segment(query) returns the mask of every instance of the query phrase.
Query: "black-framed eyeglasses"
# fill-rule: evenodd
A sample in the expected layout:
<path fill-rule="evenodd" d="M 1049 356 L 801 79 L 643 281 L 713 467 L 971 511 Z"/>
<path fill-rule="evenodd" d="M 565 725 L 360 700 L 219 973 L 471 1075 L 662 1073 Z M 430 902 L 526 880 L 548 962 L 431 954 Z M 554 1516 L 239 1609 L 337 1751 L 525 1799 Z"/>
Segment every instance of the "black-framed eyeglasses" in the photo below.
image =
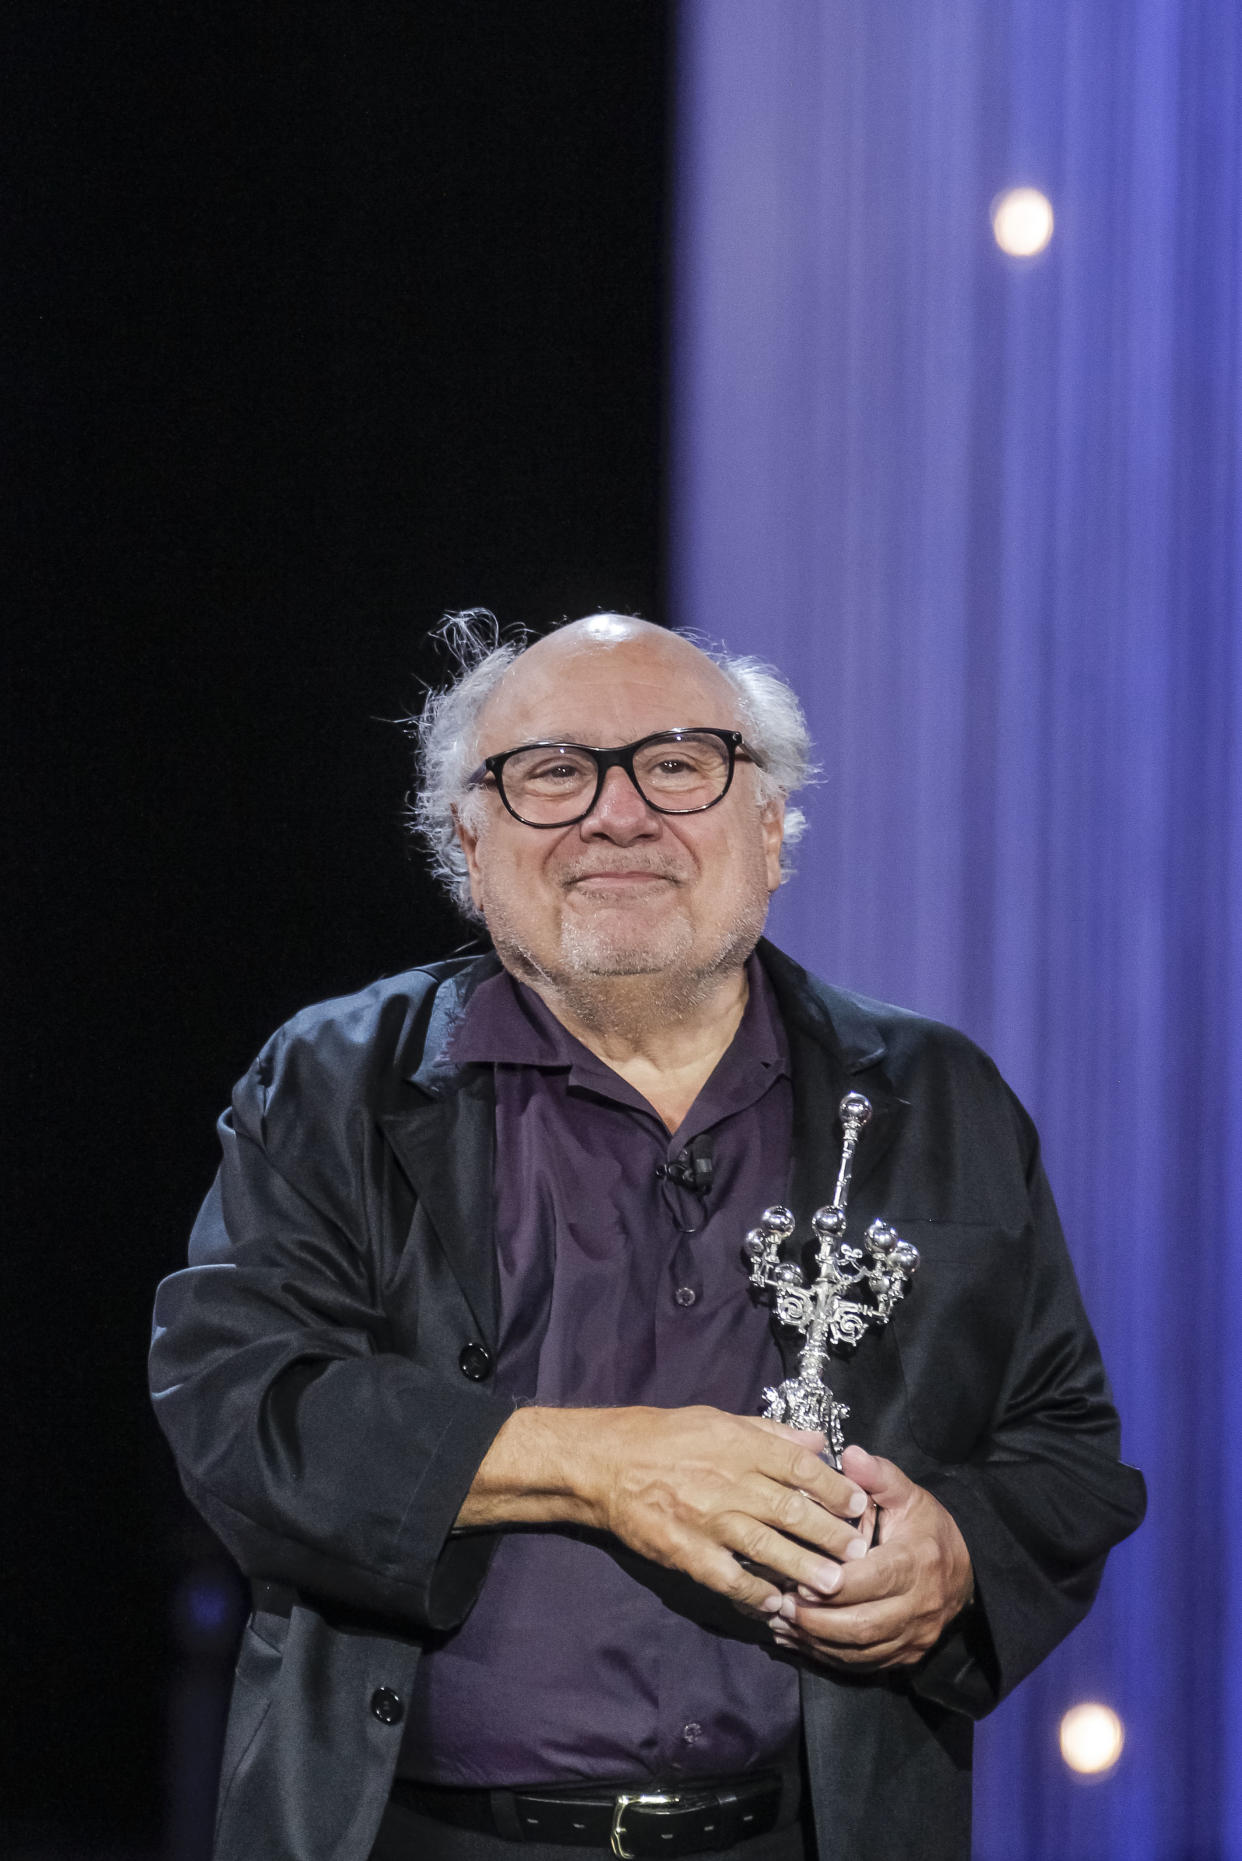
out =
<path fill-rule="evenodd" d="M 529 743 L 488 757 L 469 778 L 469 786 L 479 786 L 490 776 L 508 812 L 522 824 L 540 829 L 576 824 L 590 814 L 596 805 L 608 773 L 614 766 L 623 769 L 645 803 L 660 814 L 681 815 L 702 812 L 720 802 L 731 787 L 737 756 L 763 767 L 761 758 L 747 746 L 740 732 L 710 728 L 662 731 L 621 747 L 609 749 L 554 742 Z"/>

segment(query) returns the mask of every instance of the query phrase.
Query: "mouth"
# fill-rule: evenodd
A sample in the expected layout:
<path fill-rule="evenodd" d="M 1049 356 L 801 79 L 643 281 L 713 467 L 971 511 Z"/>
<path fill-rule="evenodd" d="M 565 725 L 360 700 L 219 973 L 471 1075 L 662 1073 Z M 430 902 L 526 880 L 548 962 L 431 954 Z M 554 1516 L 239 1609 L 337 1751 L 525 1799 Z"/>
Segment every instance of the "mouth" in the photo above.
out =
<path fill-rule="evenodd" d="M 607 871 L 585 873 L 567 882 L 567 889 L 573 890 L 587 887 L 603 891 L 650 887 L 673 882 L 668 875 L 643 869 Z"/>

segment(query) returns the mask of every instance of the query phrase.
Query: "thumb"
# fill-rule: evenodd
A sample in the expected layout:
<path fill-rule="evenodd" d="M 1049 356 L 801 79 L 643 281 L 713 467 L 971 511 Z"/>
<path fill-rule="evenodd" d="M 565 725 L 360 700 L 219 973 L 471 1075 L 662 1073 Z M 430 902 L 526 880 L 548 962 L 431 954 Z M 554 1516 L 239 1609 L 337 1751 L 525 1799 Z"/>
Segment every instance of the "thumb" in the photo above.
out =
<path fill-rule="evenodd" d="M 906 1501 L 914 1489 L 911 1481 L 894 1463 L 882 1457 L 874 1456 L 858 1445 L 846 1446 L 842 1456 L 842 1471 L 876 1501 L 877 1505 L 888 1511 L 894 1511 Z"/>

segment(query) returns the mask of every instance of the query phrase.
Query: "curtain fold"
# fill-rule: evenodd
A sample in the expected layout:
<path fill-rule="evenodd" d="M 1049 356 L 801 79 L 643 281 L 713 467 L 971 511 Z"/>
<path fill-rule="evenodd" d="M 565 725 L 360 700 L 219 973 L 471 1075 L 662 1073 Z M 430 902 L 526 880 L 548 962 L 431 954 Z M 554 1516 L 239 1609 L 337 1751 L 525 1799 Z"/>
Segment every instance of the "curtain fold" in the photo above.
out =
<path fill-rule="evenodd" d="M 821 974 L 960 1024 L 990 1050 L 1037 1118 L 1085 1294 L 1113 1375 L 1130 1457 L 1149 1475 L 1150 1522 L 1114 1556 L 1098 1608 L 1084 1627 L 981 1732 L 976 1848 L 987 1861 L 1148 1861 L 1242 1855 L 1242 1568 L 1236 1332 L 1242 1319 L 1242 931 L 1242 647 L 1239 642 L 1242 343 L 1242 10 L 1229 0 L 681 0 L 674 251 L 670 619 L 776 661 L 804 694 L 823 767 L 797 877 L 774 910 L 771 933 Z M 1075 1782 L 1056 1755 L 1059 1714 L 1082 1697 L 1105 1699 L 1126 1722 L 1127 1750 L 1109 1779 Z M 1038 185 L 1057 213 L 1053 244 L 1034 260 L 1007 260 L 992 240 L 988 207 L 1000 189 Z"/>

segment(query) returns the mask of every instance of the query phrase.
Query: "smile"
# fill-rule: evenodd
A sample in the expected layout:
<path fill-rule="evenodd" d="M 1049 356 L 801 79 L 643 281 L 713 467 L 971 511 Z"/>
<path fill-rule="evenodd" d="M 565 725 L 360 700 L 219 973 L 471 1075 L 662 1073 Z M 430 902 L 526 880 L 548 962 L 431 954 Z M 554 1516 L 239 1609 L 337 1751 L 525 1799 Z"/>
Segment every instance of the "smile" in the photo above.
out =
<path fill-rule="evenodd" d="M 634 871 L 589 873 L 570 881 L 570 889 L 590 887 L 607 891 L 646 887 L 672 882 L 667 875 L 641 870 Z"/>

